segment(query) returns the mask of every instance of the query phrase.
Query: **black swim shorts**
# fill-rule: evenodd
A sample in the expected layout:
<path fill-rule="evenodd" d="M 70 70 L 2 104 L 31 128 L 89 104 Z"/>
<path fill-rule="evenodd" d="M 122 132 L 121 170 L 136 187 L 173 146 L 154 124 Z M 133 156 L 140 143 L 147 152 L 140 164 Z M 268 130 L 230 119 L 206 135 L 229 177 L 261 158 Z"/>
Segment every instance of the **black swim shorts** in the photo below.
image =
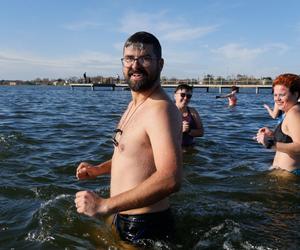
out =
<path fill-rule="evenodd" d="M 137 244 L 142 240 L 161 240 L 170 241 L 174 234 L 174 220 L 170 209 L 159 212 L 133 215 L 119 214 L 114 215 L 113 224 L 121 239 L 125 241 Z"/>

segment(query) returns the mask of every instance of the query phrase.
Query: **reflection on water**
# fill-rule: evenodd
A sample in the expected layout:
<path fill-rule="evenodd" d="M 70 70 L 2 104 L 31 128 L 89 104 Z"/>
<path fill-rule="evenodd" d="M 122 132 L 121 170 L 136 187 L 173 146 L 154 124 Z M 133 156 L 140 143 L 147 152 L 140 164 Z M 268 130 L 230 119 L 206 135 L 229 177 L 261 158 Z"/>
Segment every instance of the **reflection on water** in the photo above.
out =
<path fill-rule="evenodd" d="M 106 218 L 93 219 L 77 214 L 73 202 L 75 193 L 79 190 L 90 189 L 106 197 L 109 193 L 109 177 L 105 176 L 89 181 L 76 181 L 75 170 L 79 162 L 83 160 L 94 163 L 108 159 L 112 153 L 111 134 L 116 125 L 130 98 L 130 92 L 122 91 L 79 89 L 72 90 L 65 87 L 0 87 L 0 160 L 1 164 L 0 205 L 0 246 L 4 249 L 125 249 L 125 247 L 110 230 L 110 225 L 105 222 Z M 197 139 L 197 146 L 184 152 L 184 175 L 182 189 L 171 197 L 173 212 L 176 216 L 176 241 L 171 244 L 160 242 L 153 243 L 153 249 L 298 249 L 300 245 L 300 208 L 299 179 L 284 172 L 275 174 L 268 171 L 272 161 L 273 153 L 256 144 L 252 139 L 258 128 L 264 125 L 275 126 L 276 122 L 271 120 L 263 107 L 263 103 L 272 103 L 271 93 L 257 94 L 240 92 L 238 107 L 228 109 L 226 100 L 215 100 L 215 93 L 207 93 L 196 89 L 190 106 L 196 107 L 202 117 L 206 136 Z M 167 90 L 171 97 L 174 90 Z"/>

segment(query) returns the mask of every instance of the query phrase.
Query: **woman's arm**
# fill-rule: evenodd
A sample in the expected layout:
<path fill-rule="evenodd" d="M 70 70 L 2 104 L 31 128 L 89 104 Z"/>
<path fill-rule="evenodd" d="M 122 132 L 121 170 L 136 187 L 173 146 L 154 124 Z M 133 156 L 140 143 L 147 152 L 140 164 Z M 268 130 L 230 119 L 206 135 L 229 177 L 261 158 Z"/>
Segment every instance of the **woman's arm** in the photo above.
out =
<path fill-rule="evenodd" d="M 275 102 L 273 110 L 266 104 L 264 104 L 264 109 L 265 107 L 271 117 L 274 119 L 276 119 L 279 115 L 280 111 L 277 104 Z"/>
<path fill-rule="evenodd" d="M 229 98 L 235 95 L 236 93 L 236 91 L 232 91 L 231 93 L 224 95 L 216 96 L 216 99 L 221 98 Z"/>
<path fill-rule="evenodd" d="M 189 133 L 191 136 L 196 137 L 202 137 L 204 134 L 204 130 L 201 118 L 199 114 L 196 109 L 192 108 L 190 108 L 191 114 L 195 122 L 197 128 L 191 129 Z"/>

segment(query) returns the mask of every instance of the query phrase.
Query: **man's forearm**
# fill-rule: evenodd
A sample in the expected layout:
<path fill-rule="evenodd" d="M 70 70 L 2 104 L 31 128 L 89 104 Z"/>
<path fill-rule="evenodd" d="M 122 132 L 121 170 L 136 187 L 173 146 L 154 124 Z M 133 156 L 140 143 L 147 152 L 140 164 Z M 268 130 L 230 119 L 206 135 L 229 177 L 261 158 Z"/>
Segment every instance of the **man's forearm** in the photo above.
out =
<path fill-rule="evenodd" d="M 162 177 L 157 173 L 155 173 L 141 184 L 132 189 L 112 197 L 106 200 L 103 209 L 105 208 L 109 214 L 143 207 L 152 205 L 167 197 L 171 194 L 178 191 L 180 187 L 181 181 L 181 176 L 170 175 L 166 177 Z M 101 205 L 99 211 L 101 214 Z"/>
<path fill-rule="evenodd" d="M 96 168 L 97 166 L 97 175 L 108 174 L 112 173 L 111 172 L 111 159 L 109 160 L 104 162 L 100 164 L 95 166 Z"/>

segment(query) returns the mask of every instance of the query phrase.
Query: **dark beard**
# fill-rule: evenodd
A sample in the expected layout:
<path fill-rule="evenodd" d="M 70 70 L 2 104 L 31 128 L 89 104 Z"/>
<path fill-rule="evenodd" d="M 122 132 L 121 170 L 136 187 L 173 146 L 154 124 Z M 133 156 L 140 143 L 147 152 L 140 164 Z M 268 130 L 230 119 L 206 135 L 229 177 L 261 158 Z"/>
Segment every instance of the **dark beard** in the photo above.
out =
<path fill-rule="evenodd" d="M 132 71 L 128 72 L 128 77 L 126 80 L 127 83 L 130 89 L 135 92 L 142 92 L 148 90 L 152 88 L 159 77 L 159 71 L 157 71 L 157 74 L 153 77 L 149 78 L 147 72 L 142 69 L 140 69 L 139 72 L 134 72 Z M 134 73 L 143 73 L 146 77 L 146 79 L 139 81 L 134 81 L 134 82 L 130 80 L 130 76 Z"/>

